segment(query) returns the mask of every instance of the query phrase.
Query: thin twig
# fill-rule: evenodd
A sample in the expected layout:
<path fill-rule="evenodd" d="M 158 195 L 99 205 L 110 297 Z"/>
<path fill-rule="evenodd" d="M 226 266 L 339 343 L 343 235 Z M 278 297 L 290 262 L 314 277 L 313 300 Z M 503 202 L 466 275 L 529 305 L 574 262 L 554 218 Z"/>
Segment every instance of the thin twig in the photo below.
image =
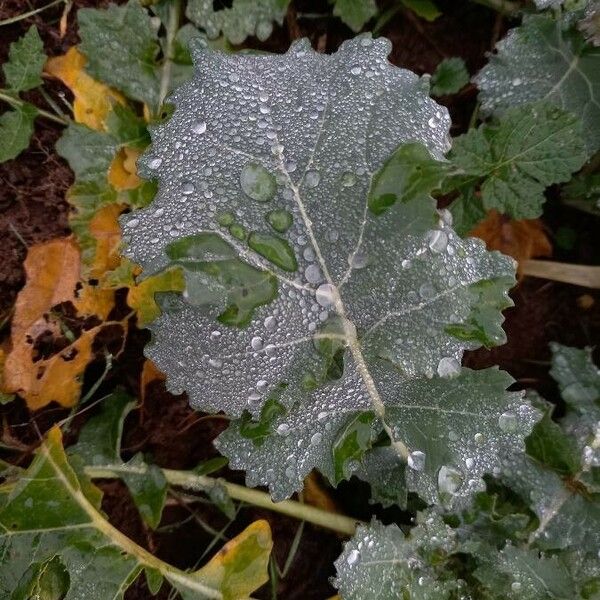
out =
<path fill-rule="evenodd" d="M 65 126 L 69 124 L 69 121 L 42 109 L 35 106 L 38 115 L 54 122 Z M 4 101 L 12 106 L 19 108 L 23 106 L 27 103 L 19 99 L 0 91 L 0 100 Z"/>
<path fill-rule="evenodd" d="M 596 266 L 578 265 L 552 261 L 538 260 L 526 260 L 520 264 L 520 272 L 524 275 L 565 283 L 596 289 L 600 289 L 600 267 Z"/>
<path fill-rule="evenodd" d="M 4 20 L 0 21 L 0 26 L 7 25 L 26 19 L 32 16 L 56 5 L 65 2 L 65 0 L 54 0 L 48 4 L 39 8 L 15 16 Z"/>
<path fill-rule="evenodd" d="M 485 6 L 489 8 L 507 16 L 515 16 L 521 9 L 520 3 L 509 0 L 471 0 L 474 2 L 481 5 Z"/>

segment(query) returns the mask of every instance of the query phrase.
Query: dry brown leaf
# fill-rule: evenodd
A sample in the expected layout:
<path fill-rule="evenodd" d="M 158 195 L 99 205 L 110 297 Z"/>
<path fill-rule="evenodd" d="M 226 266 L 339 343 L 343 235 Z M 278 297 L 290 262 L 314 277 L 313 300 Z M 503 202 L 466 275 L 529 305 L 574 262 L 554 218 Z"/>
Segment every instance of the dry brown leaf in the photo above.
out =
<path fill-rule="evenodd" d="M 108 174 L 108 182 L 118 191 L 122 191 L 136 188 L 141 184 L 141 180 L 137 174 L 136 162 L 141 152 L 140 150 L 127 147 L 120 149 L 114 158 L 110 166 Z"/>
<path fill-rule="evenodd" d="M 33 246 L 29 250 L 24 264 L 26 273 L 26 284 L 17 297 L 11 330 L 10 349 L 4 362 L 3 377 L 6 391 L 21 395 L 31 409 L 41 408 L 53 400 L 64 406 L 71 406 L 77 402 L 81 388 L 81 377 L 92 356 L 92 344 L 97 333 L 105 324 L 83 331 L 78 339 L 65 348 L 50 357 L 36 360 L 33 342 L 43 333 L 49 330 L 59 333 L 59 323 L 48 315 L 52 308 L 62 303 L 71 302 L 78 310 L 79 316 L 97 316 L 104 320 L 112 306 L 105 298 L 95 300 L 91 294 L 86 295 L 89 286 L 80 283 L 80 251 L 73 238 L 61 238 Z M 77 287 L 83 296 L 77 297 Z"/>
<path fill-rule="evenodd" d="M 164 381 L 166 378 L 165 374 L 157 368 L 153 361 L 146 359 L 143 365 L 140 381 L 140 398 L 143 404 L 145 399 L 146 389 L 149 384 L 154 381 Z"/>
<path fill-rule="evenodd" d="M 315 472 L 311 472 L 304 480 L 303 498 L 304 502 L 311 505 L 333 513 L 339 513 L 340 511 L 335 502 L 319 479 Z"/>
<path fill-rule="evenodd" d="M 547 257 L 552 255 L 552 246 L 544 230 L 543 225 L 540 220 L 512 220 L 492 209 L 484 220 L 470 232 L 470 236 L 475 236 L 485 241 L 489 250 L 498 250 L 514 258 L 520 265 L 523 261 L 536 257 Z"/>
<path fill-rule="evenodd" d="M 86 73 L 84 68 L 87 61 L 84 55 L 75 47 L 71 47 L 65 55 L 51 58 L 46 63 L 45 72 L 59 79 L 73 92 L 74 98 L 73 108 L 75 121 L 86 125 L 95 130 L 106 130 L 106 118 L 115 102 L 125 104 L 125 98 L 118 92 L 95 80 Z"/>

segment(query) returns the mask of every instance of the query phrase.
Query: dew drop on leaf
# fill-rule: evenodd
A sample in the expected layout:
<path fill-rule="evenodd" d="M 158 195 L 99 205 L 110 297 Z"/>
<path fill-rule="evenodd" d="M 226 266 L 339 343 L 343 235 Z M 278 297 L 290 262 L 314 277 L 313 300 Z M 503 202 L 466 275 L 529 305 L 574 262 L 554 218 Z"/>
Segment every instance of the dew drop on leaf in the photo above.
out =
<path fill-rule="evenodd" d="M 412 452 L 408 456 L 407 461 L 410 468 L 416 471 L 423 471 L 425 467 L 426 456 L 424 452 L 417 450 Z"/>
<path fill-rule="evenodd" d="M 244 193 L 254 200 L 261 202 L 266 202 L 270 200 L 274 197 L 276 190 L 276 181 L 274 176 L 264 167 L 257 163 L 248 163 L 243 168 L 240 175 L 240 184 Z"/>

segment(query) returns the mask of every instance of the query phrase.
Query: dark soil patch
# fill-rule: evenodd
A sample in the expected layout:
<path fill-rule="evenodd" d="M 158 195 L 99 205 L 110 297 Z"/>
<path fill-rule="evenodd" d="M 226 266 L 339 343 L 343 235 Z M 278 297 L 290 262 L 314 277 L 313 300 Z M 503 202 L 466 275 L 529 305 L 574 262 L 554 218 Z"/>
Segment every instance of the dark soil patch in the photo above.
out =
<path fill-rule="evenodd" d="M 515 376 L 517 388 L 533 387 L 550 399 L 558 399 L 556 387 L 548 375 L 549 340 L 581 347 L 600 339 L 600 293 L 534 279 L 526 279 L 511 293 L 516 306 L 506 311 L 507 344 L 499 348 L 468 353 L 463 363 L 476 368 L 498 364 Z M 39 119 L 30 149 L 14 160 L 0 166 L 0 233 L 4 242 L 0 247 L 0 324 L 24 282 L 22 264 L 28 246 L 68 233 L 66 192 L 73 176 L 53 148 L 62 128 Z M 466 0 L 437 0 L 443 16 L 433 23 L 424 22 L 403 9 L 381 31 L 393 44 L 391 60 L 420 74 L 431 73 L 444 57 L 463 56 L 472 74 L 484 64 L 486 54 L 511 23 L 491 11 Z M 124 435 L 124 457 L 128 459 L 139 451 L 162 467 L 189 468 L 216 454 L 212 441 L 226 425 L 222 420 L 191 411 L 185 396 L 173 397 L 158 380 L 147 387 L 144 402 L 127 417 Z M 219 530 L 228 520 L 211 504 L 181 502 L 180 498 L 171 497 L 159 530 L 152 533 L 143 525 L 124 485 L 115 481 L 99 482 L 104 494 L 103 507 L 113 524 L 138 543 L 180 568 L 195 566 L 213 537 L 202 523 Z M 334 574 L 332 562 L 339 553 L 342 541 L 335 535 L 307 525 L 289 575 L 278 583 L 277 597 L 289 600 L 321 600 L 335 594 L 327 579 Z M 353 33 L 330 15 L 330 7 L 325 0 L 295 0 L 286 21 L 265 44 L 251 39 L 246 46 L 283 53 L 293 39 L 307 35 L 314 47 L 330 52 Z M 57 33 L 62 4 L 1 30 L 0 64 L 7 58 L 8 45 L 34 24 L 38 26 L 49 56 L 61 54 L 78 41 L 75 23 L 76 10 L 85 6 L 106 6 L 108 1 L 74 0 L 64 39 Z M 567 225 L 576 231 L 576 242 L 570 250 L 557 249 L 555 258 L 569 262 L 599 264 L 598 219 L 582 218 L 581 214 L 551 202 L 544 221 L 553 235 Z M 53 405 L 31 417 L 20 400 L 0 410 L 9 425 L 15 450 L 7 455 L 25 465 L 40 434 L 68 412 Z M 148 332 L 132 329 L 126 344 L 94 397 L 99 398 L 119 387 L 140 398 L 139 380 L 143 362 L 143 347 L 149 340 Z M 245 507 L 225 533 L 230 538 L 256 518 L 267 518 L 274 532 L 276 562 L 283 567 L 299 523 L 271 512 Z M 339 506 L 349 514 L 368 519 L 373 512 L 365 486 L 353 480 L 333 493 Z M 466 130 L 475 105 L 476 90 L 469 85 L 458 95 L 440 100 L 450 108 L 456 134 Z M 6 0 L 0 5 L 0 21 L 48 2 L 39 1 Z M 88 390 L 100 377 L 104 366 L 100 360 L 87 370 L 83 390 Z M 142 578 L 126 594 L 128 600 L 146 600 L 150 595 Z M 110 330 L 99 342 L 104 349 L 119 346 L 121 333 Z M 66 441 L 71 442 L 92 410 L 76 420 Z M 377 514 L 387 520 L 405 522 L 406 516 L 395 510 Z M 52 82 L 49 92 L 55 99 L 67 90 Z M 242 483 L 244 474 L 223 470 L 223 476 Z M 273 598 L 267 585 L 256 597 Z M 45 108 L 44 99 L 34 94 L 30 99 Z M 116 311 L 122 316 L 126 313 L 123 297 Z M 157 598 L 164 600 L 169 596 L 166 584 Z M 386 8 L 391 0 L 380 3 Z"/>

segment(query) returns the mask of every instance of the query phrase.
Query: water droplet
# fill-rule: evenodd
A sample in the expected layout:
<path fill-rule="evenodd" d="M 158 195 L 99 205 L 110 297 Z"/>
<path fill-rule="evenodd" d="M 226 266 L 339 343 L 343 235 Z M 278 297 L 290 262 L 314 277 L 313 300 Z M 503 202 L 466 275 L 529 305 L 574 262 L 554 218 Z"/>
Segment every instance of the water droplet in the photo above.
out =
<path fill-rule="evenodd" d="M 316 299 L 319 305 L 327 308 L 334 305 L 335 300 L 334 298 L 335 294 L 335 287 L 330 284 L 322 284 L 317 288 L 316 293 Z"/>
<path fill-rule="evenodd" d="M 355 564 L 359 559 L 360 558 L 360 554 L 357 549 L 353 549 L 348 555 L 347 560 L 347 564 L 351 566 Z"/>
<path fill-rule="evenodd" d="M 447 247 L 448 243 L 448 236 L 444 231 L 440 230 L 431 230 L 427 235 L 427 242 L 430 249 L 435 253 L 440 253 L 445 251 Z"/>
<path fill-rule="evenodd" d="M 474 437 L 474 440 L 477 445 L 483 445 L 485 441 L 485 439 L 484 435 L 480 433 L 476 433 Z"/>
<path fill-rule="evenodd" d="M 209 366 L 210 366 L 217 369 L 222 367 L 222 360 L 217 358 L 210 358 L 208 362 Z"/>
<path fill-rule="evenodd" d="M 445 495 L 443 494 L 455 495 L 462 484 L 463 480 L 463 476 L 460 471 L 452 467 L 446 466 L 442 466 L 438 473 L 438 487 L 440 494 Z"/>
<path fill-rule="evenodd" d="M 182 186 L 181 190 L 183 194 L 188 195 L 192 194 L 195 190 L 195 187 L 193 183 L 189 181 L 182 182 Z"/>
<path fill-rule="evenodd" d="M 459 362 L 456 358 L 452 357 L 443 357 L 439 362 L 437 368 L 437 372 L 440 377 L 449 378 L 455 377 L 460 375 L 461 370 L 461 366 Z"/>
<path fill-rule="evenodd" d="M 320 432 L 316 432 L 311 438 L 311 445 L 316 446 L 320 444 L 322 440 L 322 435 Z"/>
<path fill-rule="evenodd" d="M 266 219 L 270 226 L 276 231 L 280 233 L 287 231 L 292 224 L 293 219 L 291 213 L 286 210 L 282 209 L 276 209 L 266 214 Z"/>
<path fill-rule="evenodd" d="M 341 179 L 342 186 L 346 187 L 350 187 L 354 186 L 357 180 L 357 178 L 355 174 L 351 172 L 344 172 Z"/>
<path fill-rule="evenodd" d="M 240 183 L 243 191 L 246 195 L 255 200 L 261 202 L 266 202 L 272 199 L 276 192 L 276 181 L 274 176 L 266 169 L 261 165 L 257 163 L 248 163 L 243 168 L 240 175 Z"/>
<path fill-rule="evenodd" d="M 197 121 L 199 122 L 195 122 L 192 126 L 192 132 L 198 135 L 205 133 L 207 126 L 206 122 L 202 121 Z"/>
<path fill-rule="evenodd" d="M 268 331 L 272 332 L 276 330 L 277 326 L 277 320 L 274 316 L 270 316 L 265 319 L 264 324 L 265 327 Z"/>
<path fill-rule="evenodd" d="M 304 179 L 306 187 L 310 188 L 314 188 L 319 184 L 320 180 L 320 175 L 318 171 L 314 170 L 308 170 L 305 175 Z"/>
<path fill-rule="evenodd" d="M 512 583 L 511 586 L 512 591 L 517 592 L 521 591 L 522 585 L 520 582 L 516 581 Z"/>
<path fill-rule="evenodd" d="M 361 269 L 366 266 L 368 261 L 368 257 L 367 253 L 361 250 L 357 250 L 357 251 L 348 257 L 348 262 L 351 267 L 355 269 Z"/>
<path fill-rule="evenodd" d="M 253 350 L 258 351 L 262 350 L 263 346 L 263 339 L 258 336 L 256 336 L 252 338 L 251 342 L 251 346 Z"/>
<path fill-rule="evenodd" d="M 518 427 L 518 419 L 516 414 L 512 412 L 508 411 L 500 415 L 498 422 L 499 427 L 504 431 L 508 433 L 511 433 L 516 431 Z"/>
<path fill-rule="evenodd" d="M 471 470 L 475 466 L 475 462 L 473 458 L 469 457 L 465 459 L 465 464 L 467 468 L 467 469 Z"/>
<path fill-rule="evenodd" d="M 149 168 L 155 170 L 153 169 L 158 169 L 162 163 L 162 158 L 158 157 L 149 160 L 148 163 Z"/>
<path fill-rule="evenodd" d="M 408 464 L 410 468 L 416 471 L 423 471 L 425 467 L 426 456 L 424 452 L 418 450 L 410 453 L 407 460 Z"/>
<path fill-rule="evenodd" d="M 289 433 L 289 425 L 285 423 L 281 423 L 277 428 L 277 433 L 283 436 L 287 436 Z"/>
<path fill-rule="evenodd" d="M 322 279 L 322 275 L 320 270 L 317 265 L 311 264 L 306 269 L 304 274 L 306 279 L 309 283 L 315 284 L 319 283 Z"/>
<path fill-rule="evenodd" d="M 234 215 L 230 212 L 227 212 L 220 214 L 217 219 L 219 225 L 226 227 L 227 227 L 231 226 L 234 222 Z"/>
<path fill-rule="evenodd" d="M 362 68 L 358 65 L 351 67 L 350 71 L 352 75 L 357 76 L 362 72 Z"/>

